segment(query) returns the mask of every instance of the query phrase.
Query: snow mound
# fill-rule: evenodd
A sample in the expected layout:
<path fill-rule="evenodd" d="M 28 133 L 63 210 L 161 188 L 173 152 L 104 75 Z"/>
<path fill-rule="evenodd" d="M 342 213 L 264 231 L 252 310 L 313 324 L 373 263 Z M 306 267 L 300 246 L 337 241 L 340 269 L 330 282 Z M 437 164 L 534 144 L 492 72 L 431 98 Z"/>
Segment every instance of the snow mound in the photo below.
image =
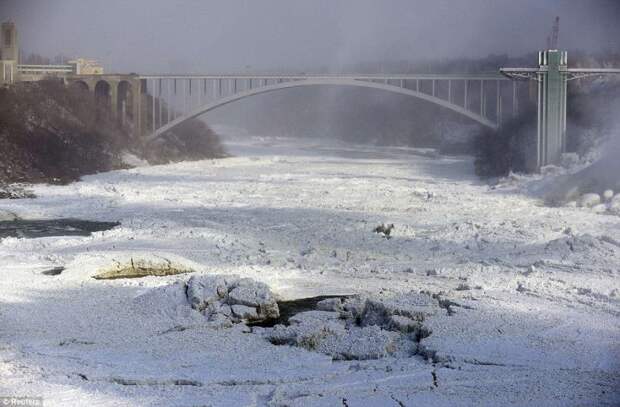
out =
<path fill-rule="evenodd" d="M 123 163 L 123 164 L 127 165 L 131 167 L 144 167 L 149 166 L 149 162 L 145 160 L 132 153 L 126 151 L 121 154 L 121 159 Z"/>
<path fill-rule="evenodd" d="M 228 324 L 243 322 L 256 322 L 279 317 L 279 309 L 275 298 L 266 284 L 247 278 L 242 278 L 232 275 L 198 275 L 190 278 L 187 284 L 187 299 L 192 308 L 203 313 L 209 320 L 222 322 Z"/>
<path fill-rule="evenodd" d="M 135 298 L 134 305 L 137 311 L 142 313 L 159 315 L 163 318 L 176 320 L 180 323 L 189 318 L 215 328 L 225 328 L 237 323 L 254 323 L 269 319 L 275 319 L 279 317 L 279 309 L 275 298 L 266 284 L 247 278 L 243 278 L 233 275 L 194 275 L 186 281 L 178 281 L 172 284 L 151 289 Z"/>
<path fill-rule="evenodd" d="M 553 240 L 548 243 L 545 248 L 546 252 L 551 253 L 558 257 L 566 258 L 575 254 L 583 254 L 589 257 L 604 256 L 608 256 L 613 255 L 618 249 L 619 243 L 607 236 L 597 237 L 587 234 L 582 235 L 572 235 Z"/>
<path fill-rule="evenodd" d="M 279 324 L 269 328 L 254 327 L 254 332 L 262 336 L 272 344 L 295 346 L 331 356 L 333 360 L 365 360 L 389 357 L 410 357 L 418 354 L 421 349 L 419 345 L 421 339 L 430 335 L 430 331 L 423 325 L 424 319 L 442 311 L 437 301 L 429 295 L 410 293 L 396 298 L 350 298 L 341 303 L 340 300 L 330 299 L 316 304 L 319 310 L 301 312 L 288 319 L 288 325 Z"/>
<path fill-rule="evenodd" d="M 194 317 L 195 311 L 189 306 L 186 295 L 186 284 L 183 282 L 177 282 L 172 284 L 150 289 L 134 298 L 133 303 L 134 309 L 141 314 L 159 317 L 166 320 L 181 321 L 182 319 Z"/>
<path fill-rule="evenodd" d="M 600 204 L 601 200 L 601 198 L 599 194 L 595 193 L 586 193 L 581 196 L 577 203 L 578 207 L 587 207 L 592 208 Z"/>
<path fill-rule="evenodd" d="M 614 189 L 617 190 L 620 185 L 620 166 L 617 158 L 620 151 L 620 143 L 617 139 L 611 141 L 604 145 L 603 154 L 596 160 L 587 165 L 579 166 L 575 165 L 568 173 L 553 177 L 543 178 L 538 184 L 537 188 L 545 201 L 552 205 L 561 205 L 573 200 L 585 200 L 584 205 L 579 206 L 591 207 L 601 203 L 600 194 L 602 194 L 605 200 L 610 200 Z M 598 194 L 598 203 L 596 198 Z"/>

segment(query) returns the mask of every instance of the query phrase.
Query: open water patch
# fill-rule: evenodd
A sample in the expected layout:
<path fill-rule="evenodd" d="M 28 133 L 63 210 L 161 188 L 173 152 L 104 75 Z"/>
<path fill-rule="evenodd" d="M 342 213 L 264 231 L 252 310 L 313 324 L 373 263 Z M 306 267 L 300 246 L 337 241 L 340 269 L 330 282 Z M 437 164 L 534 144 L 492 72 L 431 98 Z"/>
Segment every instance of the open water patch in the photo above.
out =
<path fill-rule="evenodd" d="M 118 222 L 103 222 L 91 221 L 67 218 L 68 219 L 30 220 L 19 219 L 8 221 L 0 221 L 0 240 L 7 237 L 26 238 L 35 238 L 61 236 L 89 236 L 94 232 L 107 231 L 121 224 Z"/>
<path fill-rule="evenodd" d="M 320 296 L 281 301 L 277 301 L 279 312 L 279 316 L 276 318 L 268 319 L 247 325 L 253 326 L 268 327 L 272 327 L 279 324 L 288 325 L 291 317 L 302 312 L 316 310 L 319 303 L 325 300 L 335 299 L 343 301 L 350 297 L 349 295 L 325 295 Z"/>

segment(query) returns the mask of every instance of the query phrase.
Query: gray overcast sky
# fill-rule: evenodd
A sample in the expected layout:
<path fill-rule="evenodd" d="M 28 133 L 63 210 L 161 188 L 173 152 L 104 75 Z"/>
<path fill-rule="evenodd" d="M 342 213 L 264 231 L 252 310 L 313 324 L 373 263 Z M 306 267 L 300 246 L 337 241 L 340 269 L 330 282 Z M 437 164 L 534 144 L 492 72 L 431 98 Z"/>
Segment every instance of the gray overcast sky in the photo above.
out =
<path fill-rule="evenodd" d="M 444 58 L 452 56 L 482 56 L 492 53 L 522 54 L 543 48 L 555 14 L 561 17 L 560 48 L 597 50 L 620 50 L 620 0 L 303 0 L 0 0 L 0 20 L 12 19 L 18 24 L 21 46 L 25 51 L 51 56 L 61 53 L 99 59 L 109 71 L 128 72 L 202 71 L 210 72 L 276 69 L 311 69 L 326 65 L 335 70 L 347 63 L 380 59 L 409 59 Z"/>

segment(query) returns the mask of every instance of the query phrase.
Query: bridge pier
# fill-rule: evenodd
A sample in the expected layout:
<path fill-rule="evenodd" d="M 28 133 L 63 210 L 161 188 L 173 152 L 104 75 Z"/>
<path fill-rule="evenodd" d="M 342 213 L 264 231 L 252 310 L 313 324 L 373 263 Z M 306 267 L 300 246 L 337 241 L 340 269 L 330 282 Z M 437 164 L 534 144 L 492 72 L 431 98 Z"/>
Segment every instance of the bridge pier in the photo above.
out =
<path fill-rule="evenodd" d="M 118 111 L 118 83 L 112 83 L 110 87 L 110 99 L 111 97 L 110 103 L 110 107 L 112 116 L 114 119 L 118 119 L 117 115 Z"/>
<path fill-rule="evenodd" d="M 567 78 L 564 73 L 567 69 L 567 51 L 549 50 L 539 53 L 538 91 L 537 136 L 537 168 L 547 165 L 559 163 L 566 147 L 566 112 Z"/>

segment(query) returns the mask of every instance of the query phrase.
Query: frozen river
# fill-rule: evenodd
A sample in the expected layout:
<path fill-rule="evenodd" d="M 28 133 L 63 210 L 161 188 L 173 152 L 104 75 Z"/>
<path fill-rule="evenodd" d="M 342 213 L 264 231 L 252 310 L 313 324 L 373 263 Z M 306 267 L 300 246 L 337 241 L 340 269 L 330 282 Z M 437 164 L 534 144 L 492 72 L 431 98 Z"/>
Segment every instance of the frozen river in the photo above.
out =
<path fill-rule="evenodd" d="M 86 236 L 47 237 L 34 239 L 7 237 L 0 242 L 0 395 L 42 396 L 48 406 L 132 406 L 275 405 L 366 406 L 463 405 L 600 406 L 620 403 L 620 218 L 573 208 L 549 208 L 512 188 L 491 188 L 474 177 L 472 158 L 437 157 L 425 150 L 335 146 L 328 143 L 244 137 L 228 140 L 232 158 L 139 168 L 96 175 L 67 186 L 34 186 L 37 199 L 0 202 L 0 207 L 27 219 L 73 218 L 121 223 L 120 227 Z M 170 331 L 188 318 L 164 300 L 138 306 L 135 299 L 150 289 L 188 278 L 184 275 L 96 281 L 93 274 L 129 259 L 166 259 L 205 274 L 236 274 L 266 283 L 281 300 L 339 294 L 390 297 L 425 291 L 451 303 L 450 312 L 440 312 L 427 321 L 432 333 L 421 342 L 436 355 L 337 361 L 326 355 L 296 347 L 272 345 L 241 324 L 222 330 L 196 324 Z M 395 224 L 390 240 L 372 231 L 380 224 Z M 61 266 L 66 269 L 59 275 L 44 275 L 42 271 Z"/>

